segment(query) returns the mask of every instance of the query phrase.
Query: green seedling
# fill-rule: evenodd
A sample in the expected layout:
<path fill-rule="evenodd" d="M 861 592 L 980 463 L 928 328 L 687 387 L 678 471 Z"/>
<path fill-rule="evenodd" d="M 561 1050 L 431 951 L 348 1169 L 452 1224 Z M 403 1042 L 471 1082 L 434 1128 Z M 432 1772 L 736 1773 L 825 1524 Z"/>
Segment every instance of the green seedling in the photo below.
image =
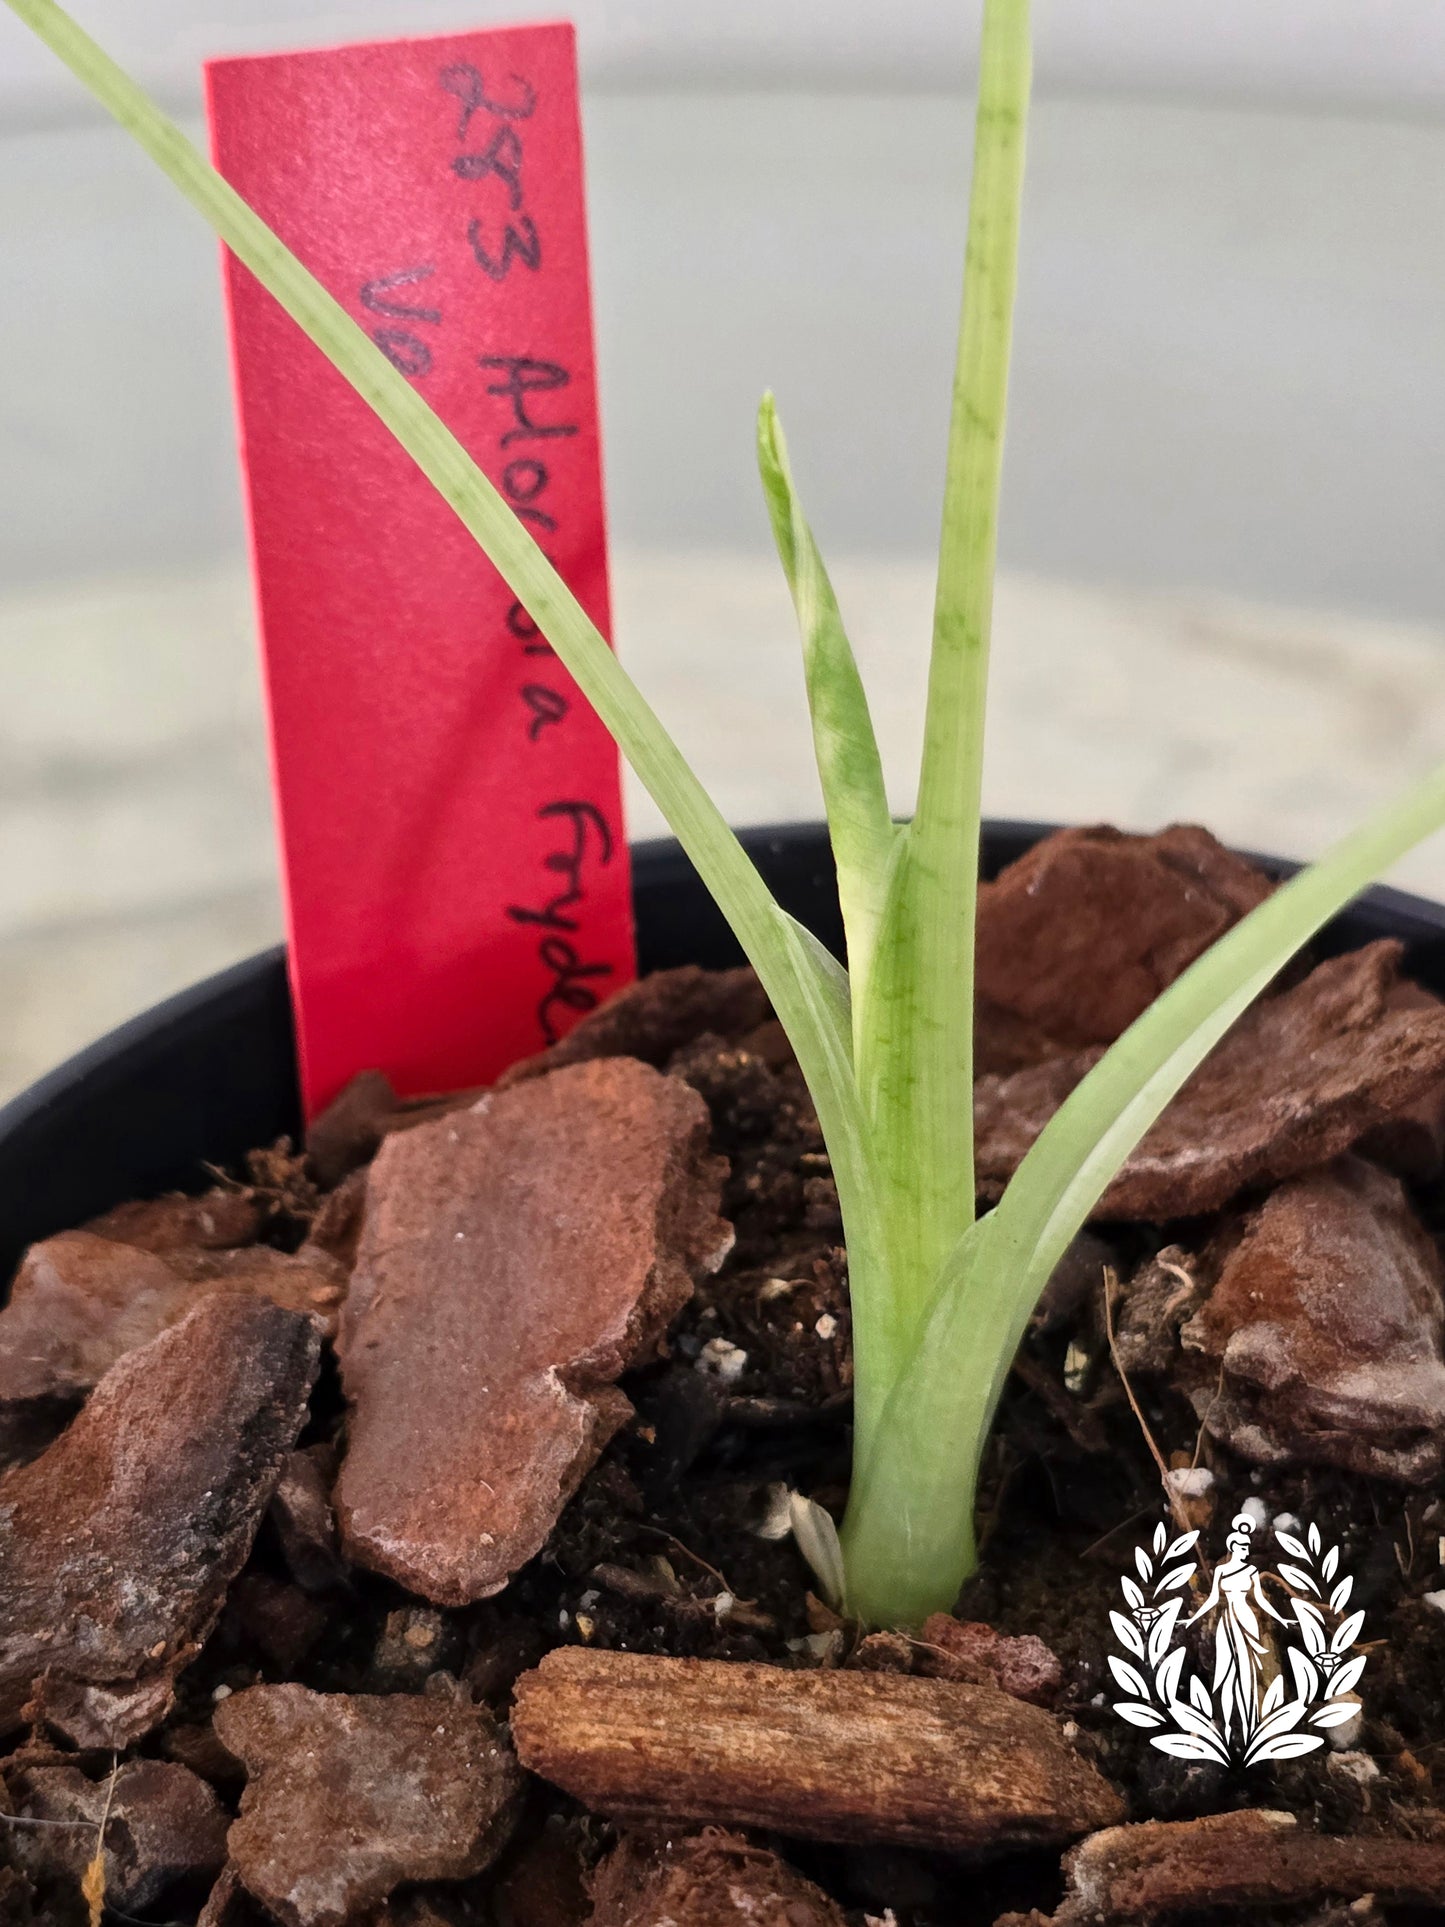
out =
<path fill-rule="evenodd" d="M 848 971 L 782 909 L 612 651 L 485 475 L 369 338 L 179 132 L 52 0 L 6 0 L 156 161 L 380 417 L 463 522 L 551 643 L 656 801 L 735 932 L 791 1038 L 825 1133 L 845 1221 L 855 1342 L 855 1439 L 852 1489 L 840 1537 L 803 1507 L 800 1531 L 849 1612 L 871 1625 L 908 1626 L 951 1604 L 976 1563 L 973 1515 L 981 1459 L 1009 1364 L 1051 1271 L 1132 1149 L 1233 1022 L 1309 937 L 1414 844 L 1445 823 L 1445 768 L 1417 784 L 1282 887 L 1181 976 L 1109 1051 L 1052 1117 L 994 1209 L 976 1214 L 971 1117 L 974 929 L 986 675 L 1030 71 L 1029 0 L 985 0 L 963 311 L 955 378 L 922 767 L 914 818 L 893 823 L 865 695 L 828 577 L 797 497 L 771 398 L 763 402 L 757 433 L 766 498 L 802 632 L 809 700 L 846 932 Z"/>

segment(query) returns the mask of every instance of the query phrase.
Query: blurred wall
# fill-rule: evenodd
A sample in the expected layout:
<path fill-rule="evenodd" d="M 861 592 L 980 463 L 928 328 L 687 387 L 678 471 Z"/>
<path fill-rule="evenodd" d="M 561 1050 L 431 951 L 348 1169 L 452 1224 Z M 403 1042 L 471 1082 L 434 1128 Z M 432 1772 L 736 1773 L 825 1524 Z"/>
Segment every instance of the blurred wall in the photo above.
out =
<path fill-rule="evenodd" d="M 1093 86 L 1427 107 L 1445 98 L 1445 10 L 1434 0 L 1094 0 L 1034 0 L 1040 78 L 1049 87 Z M 979 0 L 726 0 L 573 0 L 552 10 L 579 22 L 589 83 L 596 85 L 931 88 L 944 72 L 967 72 L 977 40 Z M 439 31 L 525 16 L 529 9 L 488 0 L 308 0 L 107 0 L 103 8 L 93 0 L 78 11 L 104 32 L 109 49 L 173 100 L 195 100 L 195 63 L 208 54 L 386 33 Z M 73 116 L 73 98 L 46 58 L 9 19 L 0 19 L 0 111 Z"/>
<path fill-rule="evenodd" d="M 1445 122 L 1436 117 L 1044 91 L 1033 124 L 1003 537 L 1005 562 L 1035 572 L 1128 585 L 1206 587 L 1288 603 L 1433 618 L 1445 611 Z M 586 107 L 602 384 L 614 536 L 624 546 L 766 550 L 768 539 L 752 470 L 751 415 L 764 385 L 777 389 L 813 515 L 832 553 L 924 554 L 934 544 L 966 194 L 969 103 L 962 92 L 668 90 L 593 88 Z M 242 541 L 215 249 L 197 220 L 118 132 L 82 112 L 63 122 L 0 133 L 0 585 L 130 569 L 169 570 L 239 553 Z M 402 19 L 401 10 L 358 0 L 346 20 Z"/>

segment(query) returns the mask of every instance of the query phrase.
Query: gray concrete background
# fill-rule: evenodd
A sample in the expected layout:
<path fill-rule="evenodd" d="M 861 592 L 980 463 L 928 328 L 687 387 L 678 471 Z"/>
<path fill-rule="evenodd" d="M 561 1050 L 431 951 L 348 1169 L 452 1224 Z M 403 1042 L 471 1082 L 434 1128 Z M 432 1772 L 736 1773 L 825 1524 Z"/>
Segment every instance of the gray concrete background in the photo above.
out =
<path fill-rule="evenodd" d="M 1007 565 L 1089 581 L 1188 587 L 1431 620 L 1445 608 L 1445 122 L 1195 107 L 1100 96 L 1040 101 L 1033 126 L 1002 549 Z M 597 306 L 613 532 L 624 546 L 764 550 L 767 538 L 752 466 L 752 412 L 764 386 L 776 388 L 816 525 L 832 553 L 924 555 L 935 539 L 966 186 L 968 103 L 952 96 L 602 94 L 586 108 Z M 0 139 L 0 582 L 15 586 L 129 568 L 164 569 L 239 554 L 240 515 L 215 251 L 198 221 L 116 131 L 82 124 Z"/>

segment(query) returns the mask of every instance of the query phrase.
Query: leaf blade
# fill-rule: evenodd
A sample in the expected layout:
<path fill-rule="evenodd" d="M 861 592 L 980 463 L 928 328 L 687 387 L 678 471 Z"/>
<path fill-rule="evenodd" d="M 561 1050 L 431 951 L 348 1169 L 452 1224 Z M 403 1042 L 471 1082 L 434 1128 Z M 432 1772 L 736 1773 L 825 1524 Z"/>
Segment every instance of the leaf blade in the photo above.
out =
<path fill-rule="evenodd" d="M 774 399 L 769 392 L 760 404 L 757 421 L 758 462 L 770 519 L 799 624 L 815 752 L 834 855 L 856 1004 L 860 1015 L 886 896 L 889 860 L 899 833 L 889 813 L 882 765 L 867 698 L 835 594 L 798 496 Z"/>

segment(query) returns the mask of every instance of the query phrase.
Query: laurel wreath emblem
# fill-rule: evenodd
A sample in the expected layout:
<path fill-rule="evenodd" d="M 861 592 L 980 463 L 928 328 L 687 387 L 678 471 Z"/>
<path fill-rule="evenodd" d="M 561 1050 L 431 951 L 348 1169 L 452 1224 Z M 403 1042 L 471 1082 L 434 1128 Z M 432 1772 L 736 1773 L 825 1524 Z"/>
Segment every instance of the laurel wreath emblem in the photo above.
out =
<path fill-rule="evenodd" d="M 1249 1562 L 1249 1540 L 1255 1521 L 1241 1514 L 1230 1535 L 1230 1559 L 1218 1569 L 1209 1597 L 1185 1625 L 1211 1617 L 1216 1646 L 1213 1683 L 1194 1666 L 1180 1637 L 1186 1591 L 1197 1572 L 1197 1530 L 1171 1539 L 1164 1523 L 1156 1528 L 1150 1549 L 1135 1549 L 1137 1579 L 1125 1573 L 1120 1584 L 1127 1611 L 1110 1611 L 1111 1627 L 1126 1656 L 1108 1656 L 1113 1677 L 1126 1696 L 1112 1709 L 1132 1726 L 1150 1730 L 1150 1745 L 1175 1758 L 1252 1766 L 1301 1756 L 1324 1746 L 1326 1730 L 1346 1723 L 1360 1711 L 1353 1691 L 1366 1665 L 1365 1654 L 1355 1652 L 1365 1614 L 1348 1610 L 1353 1581 L 1339 1574 L 1339 1546 L 1325 1548 L 1317 1525 L 1310 1524 L 1303 1538 L 1275 1529 L 1274 1539 L 1287 1557 L 1270 1576 Z M 1261 1583 L 1271 1576 L 1284 1597 L 1285 1613 L 1270 1603 Z M 1268 1632 L 1259 1611 L 1299 1638 Z"/>

